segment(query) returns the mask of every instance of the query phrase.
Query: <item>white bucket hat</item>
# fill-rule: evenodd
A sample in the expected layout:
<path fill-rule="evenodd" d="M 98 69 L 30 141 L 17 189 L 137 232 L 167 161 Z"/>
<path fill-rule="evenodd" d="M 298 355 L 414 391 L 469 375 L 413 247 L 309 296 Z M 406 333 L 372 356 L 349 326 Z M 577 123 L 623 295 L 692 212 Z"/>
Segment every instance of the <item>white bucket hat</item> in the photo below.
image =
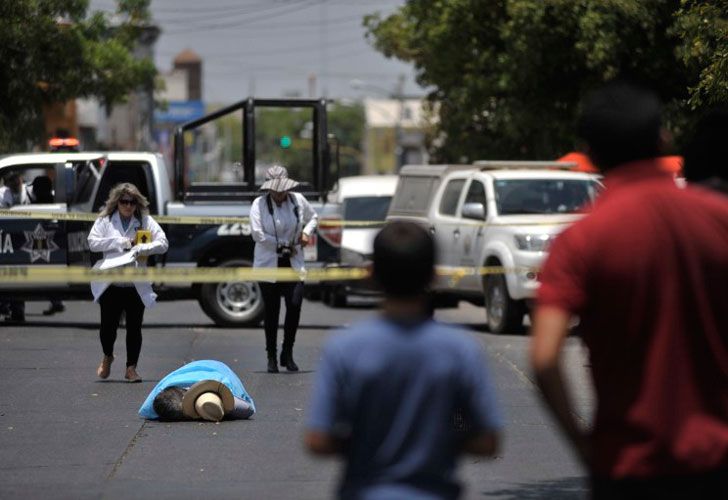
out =
<path fill-rule="evenodd" d="M 283 192 L 288 191 L 297 186 L 299 182 L 293 180 L 288 177 L 288 173 L 285 167 L 279 165 L 275 165 L 268 168 L 265 175 L 265 181 L 261 186 L 260 190 L 268 190 L 278 192 Z"/>
<path fill-rule="evenodd" d="M 204 380 L 196 383 L 189 388 L 184 395 L 182 402 L 183 412 L 188 418 L 197 419 L 201 418 L 206 420 L 219 421 L 224 417 L 225 413 L 232 411 L 235 405 L 234 397 L 230 389 L 222 383 L 214 380 Z"/>

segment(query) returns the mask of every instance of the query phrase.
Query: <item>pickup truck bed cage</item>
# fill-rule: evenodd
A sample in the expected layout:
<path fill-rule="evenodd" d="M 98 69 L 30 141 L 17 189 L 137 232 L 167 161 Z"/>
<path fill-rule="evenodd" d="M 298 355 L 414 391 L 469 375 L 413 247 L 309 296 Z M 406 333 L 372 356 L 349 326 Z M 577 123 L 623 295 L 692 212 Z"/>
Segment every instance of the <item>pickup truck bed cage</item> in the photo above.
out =
<path fill-rule="evenodd" d="M 301 186 L 300 191 L 310 198 L 325 199 L 326 188 L 329 184 L 329 178 L 331 157 L 328 139 L 328 130 L 326 116 L 327 101 L 323 99 L 262 99 L 248 98 L 209 114 L 201 118 L 186 123 L 177 128 L 175 135 L 174 157 L 176 198 L 181 201 L 200 201 L 225 200 L 238 201 L 251 200 L 260 194 L 259 189 L 255 182 L 255 107 L 274 108 L 309 108 L 313 111 L 312 149 L 312 184 Z M 245 182 L 222 184 L 202 183 L 187 187 L 185 180 L 185 150 L 184 133 L 198 128 L 222 117 L 239 111 L 242 112 L 242 143 L 243 147 L 241 161 Z"/>

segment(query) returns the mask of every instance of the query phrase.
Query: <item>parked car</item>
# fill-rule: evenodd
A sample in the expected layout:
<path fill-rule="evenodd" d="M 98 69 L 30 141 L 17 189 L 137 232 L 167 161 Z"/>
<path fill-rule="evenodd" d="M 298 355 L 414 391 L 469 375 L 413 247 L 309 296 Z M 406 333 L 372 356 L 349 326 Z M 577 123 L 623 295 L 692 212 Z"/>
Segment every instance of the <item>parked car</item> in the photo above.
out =
<path fill-rule="evenodd" d="M 340 178 L 328 197 L 328 202 L 339 206 L 344 225 L 341 234 L 340 257 L 339 267 L 359 267 L 367 264 L 371 259 L 374 238 L 383 225 L 398 182 L 398 175 L 377 175 L 375 176 L 357 176 Z M 324 290 L 323 298 L 326 303 L 333 307 L 342 307 L 346 305 L 349 296 L 355 295 L 366 296 L 376 293 L 366 282 L 352 282 L 350 283 L 333 283 Z"/>
<path fill-rule="evenodd" d="M 485 305 L 488 325 L 492 332 L 521 331 L 529 300 L 533 298 L 539 285 L 537 269 L 543 262 L 550 244 L 558 233 L 580 217 L 585 206 L 591 204 L 601 189 L 598 175 L 560 170 L 569 165 L 552 162 L 479 162 L 474 165 L 439 165 L 405 166 L 400 173 L 400 180 L 386 220 L 409 220 L 421 223 L 434 235 L 438 249 L 438 267 L 447 270 L 500 266 L 507 268 L 507 272 L 495 274 L 464 273 L 460 276 L 440 275 L 434 283 L 435 304 L 455 305 L 461 299 Z"/>

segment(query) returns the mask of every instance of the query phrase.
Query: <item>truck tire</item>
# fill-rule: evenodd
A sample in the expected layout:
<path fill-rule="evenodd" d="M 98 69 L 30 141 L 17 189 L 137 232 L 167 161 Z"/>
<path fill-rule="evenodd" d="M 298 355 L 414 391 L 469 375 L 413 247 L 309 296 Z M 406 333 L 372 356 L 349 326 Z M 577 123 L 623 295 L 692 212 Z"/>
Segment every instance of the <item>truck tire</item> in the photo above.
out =
<path fill-rule="evenodd" d="M 260 324 L 264 315 L 264 305 L 260 288 L 257 282 L 228 282 L 226 283 L 203 283 L 200 288 L 199 303 L 204 312 L 219 326 L 234 327 L 255 326 Z M 233 259 L 221 262 L 220 267 L 250 267 L 250 262 L 243 260 Z"/>
<path fill-rule="evenodd" d="M 342 308 L 346 307 L 348 302 L 346 292 L 343 286 L 334 285 L 328 289 L 325 295 L 326 300 L 326 304 L 330 307 L 335 308 Z"/>
<path fill-rule="evenodd" d="M 525 306 L 524 302 L 511 299 L 507 287 L 505 276 L 501 274 L 487 276 L 485 280 L 485 307 L 486 311 L 488 328 L 493 333 L 499 334 L 506 333 L 521 333 L 525 330 L 523 326 L 523 322 L 525 311 Z"/>

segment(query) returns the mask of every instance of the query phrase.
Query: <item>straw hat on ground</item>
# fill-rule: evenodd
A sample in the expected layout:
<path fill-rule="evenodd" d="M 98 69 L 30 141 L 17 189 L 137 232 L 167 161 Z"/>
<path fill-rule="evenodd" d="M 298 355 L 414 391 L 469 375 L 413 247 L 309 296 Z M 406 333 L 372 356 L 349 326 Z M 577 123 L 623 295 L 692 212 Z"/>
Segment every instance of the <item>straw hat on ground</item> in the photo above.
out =
<path fill-rule="evenodd" d="M 226 413 L 232 411 L 235 405 L 234 397 L 229 388 L 220 382 L 213 380 L 205 380 L 196 383 L 187 390 L 182 401 L 183 413 L 188 417 L 194 419 L 202 419 L 212 421 L 221 421 Z"/>

